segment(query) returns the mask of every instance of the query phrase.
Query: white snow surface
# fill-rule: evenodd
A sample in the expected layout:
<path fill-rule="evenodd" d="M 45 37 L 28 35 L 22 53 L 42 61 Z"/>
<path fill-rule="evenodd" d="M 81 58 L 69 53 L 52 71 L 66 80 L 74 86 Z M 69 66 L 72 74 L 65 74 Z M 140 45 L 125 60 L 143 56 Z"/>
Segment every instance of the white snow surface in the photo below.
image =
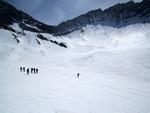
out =
<path fill-rule="evenodd" d="M 53 43 L 37 39 L 42 45 L 37 44 L 36 37 L 37 34 L 25 31 L 26 35 L 16 34 L 20 43 L 17 43 L 10 31 L 0 29 L 0 113 L 150 113 L 150 24 L 136 24 L 121 28 L 117 29 L 117 28 L 97 26 L 87 26 L 82 30 L 76 31 L 68 35 L 61 37 L 55 37 L 48 34 L 42 34 L 48 38 L 48 39 L 55 40 L 59 42 L 65 42 L 69 48 L 63 48 Z M 20 72 L 20 66 L 28 68 L 39 68 L 39 74 L 34 74 L 30 73 L 28 76 L 25 72 Z M 80 73 L 80 78 L 76 77 L 77 73 Z M 21 30 L 15 24 L 15 29 Z"/>

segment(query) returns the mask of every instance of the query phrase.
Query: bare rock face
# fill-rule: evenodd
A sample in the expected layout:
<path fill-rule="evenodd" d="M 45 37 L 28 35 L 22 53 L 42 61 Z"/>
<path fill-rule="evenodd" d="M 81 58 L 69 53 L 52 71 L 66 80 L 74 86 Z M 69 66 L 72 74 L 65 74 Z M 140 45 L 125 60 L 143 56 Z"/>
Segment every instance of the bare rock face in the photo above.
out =
<path fill-rule="evenodd" d="M 52 33 L 54 26 L 50 26 L 36 20 L 27 14 L 21 11 L 16 9 L 16 8 L 9 4 L 4 1 L 0 0 L 0 26 L 1 28 L 5 28 L 9 29 L 11 27 L 7 27 L 10 25 L 14 23 L 18 23 L 18 24 L 20 27 L 21 28 L 24 30 L 26 30 L 34 32 L 39 32 L 40 34 L 40 32 L 53 34 L 53 31 Z"/>
<path fill-rule="evenodd" d="M 150 23 L 150 0 L 143 0 L 143 1 L 139 3 L 135 3 L 132 1 L 126 2 L 128 3 L 117 4 L 103 11 L 100 9 L 94 10 L 89 12 L 85 14 L 75 18 L 71 20 L 69 20 L 58 25 L 57 29 L 58 29 L 56 34 L 59 35 L 66 34 L 78 29 L 80 29 L 85 26 L 88 25 L 97 25 L 108 26 L 117 27 L 121 27 L 137 23 Z"/>

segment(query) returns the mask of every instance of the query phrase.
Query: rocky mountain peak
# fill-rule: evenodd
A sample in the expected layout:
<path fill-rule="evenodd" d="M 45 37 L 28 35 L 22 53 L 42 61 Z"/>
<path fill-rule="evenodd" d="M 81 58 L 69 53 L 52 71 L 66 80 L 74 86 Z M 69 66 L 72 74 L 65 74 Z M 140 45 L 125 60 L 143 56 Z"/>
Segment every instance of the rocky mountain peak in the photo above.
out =
<path fill-rule="evenodd" d="M 98 25 L 107 26 L 118 27 L 122 27 L 133 24 L 140 23 L 150 23 L 150 0 L 143 0 L 142 2 L 138 3 L 133 2 L 132 0 L 126 3 L 119 3 L 109 8 L 104 10 L 98 9 L 90 11 L 87 13 L 79 16 L 73 19 L 61 23 L 57 26 L 53 26 L 47 25 L 43 23 L 36 20 L 27 14 L 23 12 L 18 10 L 14 7 L 7 3 L 1 0 L 0 3 L 0 17 L 1 15 L 0 22 L 0 27 L 7 29 L 11 29 L 7 26 L 11 25 L 9 24 L 18 23 L 21 29 L 41 33 L 49 33 L 53 35 L 64 35 L 72 32 L 76 30 L 81 29 L 87 25 Z"/>

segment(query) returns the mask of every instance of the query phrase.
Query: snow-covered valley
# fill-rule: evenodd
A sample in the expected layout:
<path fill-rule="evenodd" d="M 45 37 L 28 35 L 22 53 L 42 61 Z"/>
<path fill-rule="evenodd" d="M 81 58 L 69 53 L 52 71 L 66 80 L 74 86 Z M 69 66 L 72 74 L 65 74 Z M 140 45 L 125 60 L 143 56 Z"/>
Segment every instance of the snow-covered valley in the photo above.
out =
<path fill-rule="evenodd" d="M 48 34 L 43 34 L 46 38 L 66 43 L 68 48 L 64 48 L 48 41 L 38 39 L 41 45 L 37 44 L 37 34 L 25 31 L 26 35 L 16 34 L 19 41 L 18 45 L 10 31 L 0 29 L 0 113 L 149 113 L 150 111 L 150 37 L 150 24 L 136 24 L 121 28 L 117 29 L 117 28 L 97 26 L 88 26 L 79 31 L 75 31 L 68 35 L 60 37 L 55 37 Z M 20 72 L 20 66 L 28 68 L 39 68 L 39 74 L 34 74 L 30 73 L 28 76 L 25 72 Z M 17 25 L 11 26 L 18 31 L 21 31 Z M 80 73 L 80 77 L 77 79 L 77 73 Z"/>

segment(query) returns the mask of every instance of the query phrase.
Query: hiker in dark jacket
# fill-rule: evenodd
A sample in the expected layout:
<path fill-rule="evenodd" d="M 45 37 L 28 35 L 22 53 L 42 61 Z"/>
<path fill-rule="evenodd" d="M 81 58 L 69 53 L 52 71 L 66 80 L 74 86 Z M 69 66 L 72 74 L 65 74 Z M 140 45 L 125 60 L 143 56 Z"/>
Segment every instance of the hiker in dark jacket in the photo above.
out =
<path fill-rule="evenodd" d="M 78 72 L 77 77 L 78 79 L 80 74 Z"/>
<path fill-rule="evenodd" d="M 35 75 L 36 70 L 37 69 L 33 68 L 34 73 Z"/>
<path fill-rule="evenodd" d="M 31 69 L 31 73 L 33 73 L 34 69 L 32 67 Z"/>
<path fill-rule="evenodd" d="M 36 68 L 36 74 L 38 74 L 38 68 Z"/>
<path fill-rule="evenodd" d="M 20 67 L 20 71 L 22 72 L 22 67 Z"/>
<path fill-rule="evenodd" d="M 25 67 L 23 67 L 23 72 L 25 72 Z"/>
<path fill-rule="evenodd" d="M 29 68 L 25 71 L 27 71 L 27 74 L 29 74 Z"/>

